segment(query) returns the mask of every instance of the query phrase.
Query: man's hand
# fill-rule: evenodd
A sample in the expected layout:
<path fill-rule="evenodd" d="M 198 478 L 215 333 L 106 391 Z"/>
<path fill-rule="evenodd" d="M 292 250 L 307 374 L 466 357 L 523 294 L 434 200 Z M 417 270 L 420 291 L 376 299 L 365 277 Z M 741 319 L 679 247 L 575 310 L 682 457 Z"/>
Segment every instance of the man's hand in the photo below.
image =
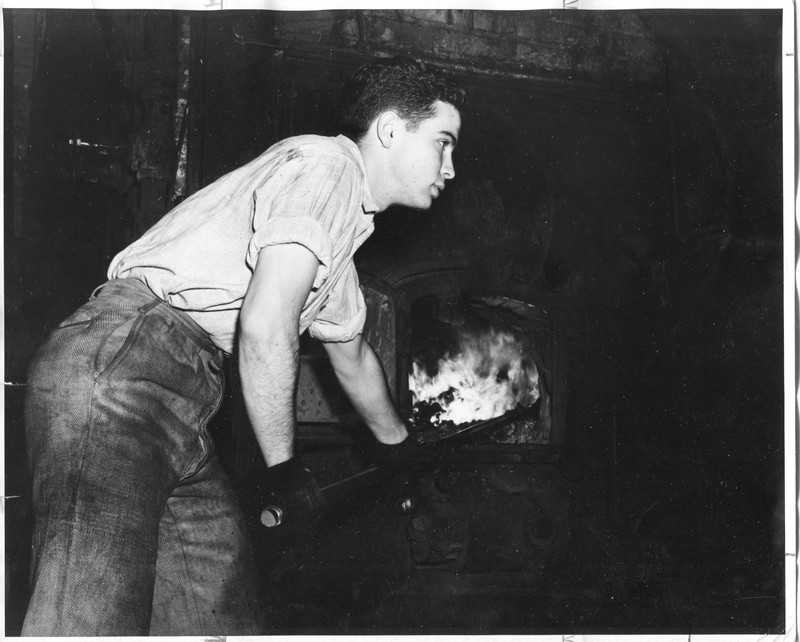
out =
<path fill-rule="evenodd" d="M 374 464 L 383 467 L 399 468 L 406 466 L 413 467 L 434 464 L 441 456 L 440 449 L 433 445 L 420 443 L 412 432 L 404 440 L 396 444 L 386 444 L 375 440 L 372 450 L 372 459 Z"/>
<path fill-rule="evenodd" d="M 263 480 L 258 483 L 258 495 L 260 503 L 260 515 L 259 520 L 263 526 L 270 528 L 280 526 L 293 532 L 298 533 L 310 530 L 321 519 L 326 507 L 325 500 L 312 473 L 301 465 L 295 457 L 285 462 L 268 468 Z"/>

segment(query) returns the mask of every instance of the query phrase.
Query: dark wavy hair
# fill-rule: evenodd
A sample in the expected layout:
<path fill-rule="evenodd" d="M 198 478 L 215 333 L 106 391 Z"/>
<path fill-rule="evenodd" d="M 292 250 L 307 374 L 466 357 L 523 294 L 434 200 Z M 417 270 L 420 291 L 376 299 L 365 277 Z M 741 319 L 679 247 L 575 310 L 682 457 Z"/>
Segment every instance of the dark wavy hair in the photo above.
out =
<path fill-rule="evenodd" d="M 438 101 L 448 103 L 461 111 L 465 104 L 465 90 L 435 67 L 405 56 L 396 56 L 391 58 L 378 60 L 359 67 L 344 86 L 340 125 L 340 131 L 357 143 L 367 131 L 373 120 L 383 111 L 394 110 L 405 120 L 412 131 L 425 119 L 433 116 L 435 109 L 434 104 Z"/>

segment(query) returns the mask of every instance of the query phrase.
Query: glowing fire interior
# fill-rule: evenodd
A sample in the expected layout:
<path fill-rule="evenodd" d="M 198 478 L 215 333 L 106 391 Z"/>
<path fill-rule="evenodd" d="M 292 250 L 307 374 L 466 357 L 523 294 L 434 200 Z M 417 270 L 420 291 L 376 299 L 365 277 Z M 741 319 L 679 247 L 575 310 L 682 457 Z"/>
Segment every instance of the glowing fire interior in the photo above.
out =
<path fill-rule="evenodd" d="M 490 328 L 479 333 L 463 331 L 459 333 L 457 350 L 442 356 L 434 373 L 430 375 L 420 360 L 415 360 L 409 378 L 409 386 L 415 410 L 427 406 L 425 421 L 432 426 L 449 422 L 456 425 L 498 417 L 511 410 L 531 406 L 540 398 L 539 375 L 536 365 L 526 354 L 524 342 L 511 333 Z"/>

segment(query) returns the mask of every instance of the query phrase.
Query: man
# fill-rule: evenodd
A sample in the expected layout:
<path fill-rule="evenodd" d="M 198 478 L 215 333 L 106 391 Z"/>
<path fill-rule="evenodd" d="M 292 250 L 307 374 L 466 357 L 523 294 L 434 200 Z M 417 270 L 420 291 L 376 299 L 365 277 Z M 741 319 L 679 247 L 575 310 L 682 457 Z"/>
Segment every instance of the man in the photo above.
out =
<path fill-rule="evenodd" d="M 360 67 L 346 88 L 343 125 L 348 137 L 299 136 L 286 140 L 187 199 L 111 262 L 108 282 L 53 333 L 31 364 L 25 426 L 32 472 L 35 521 L 31 599 L 22 635 L 256 634 L 264 631 L 256 577 L 240 511 L 205 427 L 222 400 L 222 356 L 237 351 L 246 409 L 270 475 L 263 485 L 314 517 L 318 488 L 294 458 L 295 396 L 299 337 L 305 330 L 324 343 L 337 377 L 387 457 L 415 448 L 392 404 L 379 361 L 361 335 L 366 311 L 351 258 L 373 229 L 373 215 L 395 204 L 426 210 L 454 175 L 452 154 L 459 134 L 463 91 L 434 70 L 407 58 L 394 58 Z"/>

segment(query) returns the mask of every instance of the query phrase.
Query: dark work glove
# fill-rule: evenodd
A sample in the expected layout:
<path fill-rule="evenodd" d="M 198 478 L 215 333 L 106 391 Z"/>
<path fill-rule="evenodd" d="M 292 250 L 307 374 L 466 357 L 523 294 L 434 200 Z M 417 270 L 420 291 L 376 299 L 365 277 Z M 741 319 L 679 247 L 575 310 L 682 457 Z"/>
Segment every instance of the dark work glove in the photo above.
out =
<path fill-rule="evenodd" d="M 434 468 L 444 455 L 439 444 L 421 443 L 414 433 L 410 432 L 406 439 L 397 444 L 386 444 L 376 441 L 372 444 L 372 463 L 390 478 L 385 483 L 384 499 L 394 503 L 395 510 L 403 514 L 409 514 L 416 504 L 419 493 L 418 487 L 420 476 L 428 469 Z"/>
<path fill-rule="evenodd" d="M 260 518 L 261 525 L 269 528 L 281 526 L 283 530 L 290 530 L 297 533 L 309 530 L 319 521 L 325 511 L 326 503 L 315 478 L 309 470 L 303 467 L 295 457 L 285 462 L 268 468 L 263 479 L 259 480 Z"/>
<path fill-rule="evenodd" d="M 440 457 L 439 449 L 433 444 L 424 444 L 419 441 L 414 434 L 410 433 L 403 441 L 397 444 L 386 444 L 376 441 L 373 445 L 372 460 L 375 465 L 395 469 L 410 467 L 414 468 L 435 463 Z"/>

